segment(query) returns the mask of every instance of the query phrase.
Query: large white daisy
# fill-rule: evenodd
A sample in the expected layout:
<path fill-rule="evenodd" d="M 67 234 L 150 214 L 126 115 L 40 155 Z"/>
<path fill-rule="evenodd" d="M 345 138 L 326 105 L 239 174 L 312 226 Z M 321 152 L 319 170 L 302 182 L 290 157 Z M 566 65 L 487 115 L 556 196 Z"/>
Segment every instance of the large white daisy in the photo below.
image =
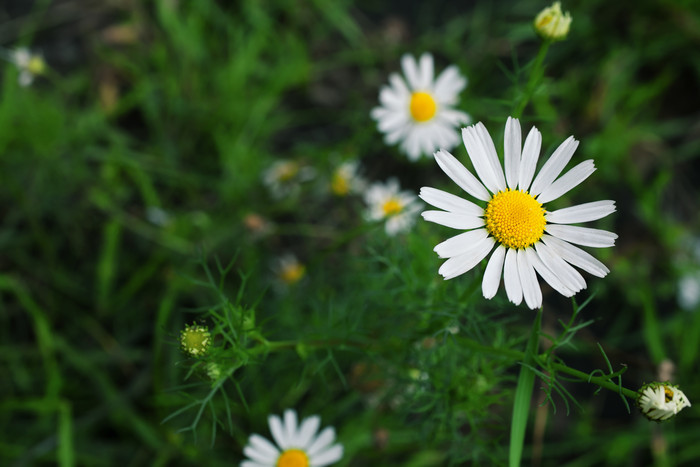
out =
<path fill-rule="evenodd" d="M 431 54 L 425 52 L 418 63 L 413 56 L 407 54 L 402 57 L 401 62 L 405 79 L 393 72 L 389 78 L 389 85 L 381 88 L 379 96 L 380 106 L 373 109 L 370 116 L 378 122 L 378 129 L 385 134 L 386 144 L 393 145 L 400 142 L 400 148 L 413 161 L 417 160 L 422 154 L 429 155 L 439 148 L 451 149 L 459 143 L 458 134 L 454 131 L 458 126 L 469 123 L 470 119 L 466 113 L 454 109 L 460 92 L 467 85 L 467 81 L 454 65 L 447 67 L 435 80 L 433 58 Z"/>
<path fill-rule="evenodd" d="M 331 427 L 327 427 L 317 435 L 320 424 L 320 416 L 306 417 L 298 427 L 296 411 L 289 409 L 284 412 L 284 421 L 275 415 L 269 416 L 268 421 L 272 435 L 277 445 L 276 446 L 266 438 L 256 434 L 251 435 L 243 453 L 249 458 L 240 463 L 240 467 L 322 467 L 339 461 L 343 455 L 343 446 L 339 444 L 333 444 L 335 437 L 335 430 Z"/>
<path fill-rule="evenodd" d="M 478 178 L 447 151 L 439 150 L 434 156 L 438 164 L 451 179 L 471 196 L 486 203 L 483 207 L 465 199 L 434 188 L 423 187 L 419 196 L 426 202 L 440 209 L 422 212 L 425 220 L 453 228 L 468 230 L 437 245 L 434 249 L 441 258 L 447 258 L 438 271 L 447 280 L 469 271 L 493 251 L 486 268 L 482 284 L 483 296 L 489 300 L 496 294 L 503 274 L 506 293 L 511 303 L 520 304 L 523 299 L 531 309 L 540 308 L 542 296 L 536 273 L 562 295 L 569 297 L 586 287 L 586 281 L 572 265 L 599 277 L 604 277 L 609 271 L 601 262 L 573 244 L 599 248 L 613 246 L 617 235 L 607 231 L 570 225 L 600 219 L 615 211 L 615 202 L 610 200 L 591 202 L 549 212 L 543 205 L 560 197 L 582 182 L 595 171 L 593 160 L 587 160 L 577 165 L 563 175 L 559 176 L 579 145 L 571 136 L 559 146 L 534 178 L 541 145 L 541 133 L 533 126 L 521 150 L 521 131 L 519 121 L 509 117 L 505 128 L 504 158 L 505 174 L 488 131 L 482 123 L 462 129 L 462 137 Z"/>

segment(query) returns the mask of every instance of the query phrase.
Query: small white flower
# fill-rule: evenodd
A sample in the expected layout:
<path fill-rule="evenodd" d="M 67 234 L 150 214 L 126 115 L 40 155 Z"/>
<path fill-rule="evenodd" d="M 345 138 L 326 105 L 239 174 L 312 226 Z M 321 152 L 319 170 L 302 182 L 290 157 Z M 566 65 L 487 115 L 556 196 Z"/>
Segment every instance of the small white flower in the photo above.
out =
<path fill-rule="evenodd" d="M 327 427 L 317 435 L 320 424 L 320 416 L 306 417 L 298 427 L 297 422 L 297 413 L 293 410 L 289 409 L 284 412 L 284 421 L 275 415 L 268 416 L 268 421 L 272 435 L 277 445 L 276 446 L 267 439 L 257 434 L 251 435 L 244 451 L 248 459 L 241 462 L 240 467 L 323 467 L 339 461 L 343 455 L 343 446 L 339 444 L 333 444 L 335 437 L 334 427 Z"/>
<path fill-rule="evenodd" d="M 448 258 L 438 271 L 447 280 L 473 269 L 496 247 L 487 265 L 482 284 L 484 298 L 490 299 L 496 294 L 503 274 L 506 293 L 511 303 L 520 304 L 523 299 L 532 310 L 541 306 L 542 296 L 536 273 L 562 295 L 569 297 L 586 287 L 586 281 L 572 265 L 603 278 L 609 271 L 602 263 L 572 244 L 601 248 L 613 246 L 617 235 L 607 231 L 568 225 L 600 219 L 615 211 L 614 201 L 607 200 L 583 204 L 550 212 L 542 205 L 560 197 L 582 182 L 595 171 L 593 160 L 584 161 L 559 177 L 579 144 L 572 136 L 558 147 L 533 180 L 541 145 L 541 134 L 533 127 L 527 137 L 521 152 L 521 129 L 517 119 L 509 118 L 506 124 L 504 156 L 505 175 L 489 133 L 482 123 L 463 129 L 462 136 L 478 179 L 451 154 L 442 150 L 435 153 L 436 162 L 452 180 L 473 197 L 486 203 L 485 207 L 438 189 L 426 187 L 421 189 L 420 196 L 424 201 L 442 210 L 425 211 L 421 214 L 425 220 L 453 228 L 468 230 L 439 244 L 433 250 L 442 258 Z"/>
<path fill-rule="evenodd" d="M 374 183 L 365 193 L 365 201 L 368 206 L 367 217 L 369 220 L 376 221 L 386 219 L 385 230 L 388 235 L 392 236 L 400 232 L 406 231 L 414 224 L 417 213 L 420 208 L 417 197 L 409 191 L 400 191 L 400 187 L 398 181 L 394 178 L 388 180 L 385 185 L 379 182 Z"/>
<path fill-rule="evenodd" d="M 276 198 L 280 199 L 288 196 L 297 194 L 300 188 L 301 183 L 312 179 L 315 175 L 315 171 L 312 167 L 304 166 L 300 162 L 292 160 L 282 160 L 276 162 L 263 172 L 263 181 L 268 187 L 272 195 Z"/>
<path fill-rule="evenodd" d="M 385 134 L 385 141 L 389 146 L 400 142 L 400 148 L 413 161 L 417 160 L 422 154 L 429 155 L 439 148 L 451 149 L 459 143 L 459 138 L 455 129 L 461 124 L 468 124 L 471 118 L 465 113 L 454 109 L 460 92 L 466 87 L 467 81 L 454 65 L 447 67 L 435 80 L 432 54 L 426 53 L 421 56 L 418 64 L 413 56 L 406 54 L 401 60 L 405 80 L 396 73 L 390 74 L 388 86 L 383 86 L 379 93 L 380 106 L 373 109 L 370 116 L 378 122 L 378 129 Z"/>
<path fill-rule="evenodd" d="M 273 265 L 273 269 L 279 280 L 286 285 L 292 285 L 300 281 L 304 277 L 306 270 L 305 266 L 292 254 L 287 253 L 277 258 Z"/>
<path fill-rule="evenodd" d="M 638 392 L 637 404 L 643 414 L 651 420 L 658 421 L 666 420 L 679 413 L 682 409 L 691 405 L 684 393 L 678 387 L 667 382 L 662 383 L 658 382 L 653 382 L 643 386 Z"/>
<path fill-rule="evenodd" d="M 25 47 L 20 47 L 10 52 L 10 59 L 20 71 L 18 79 L 20 85 L 24 87 L 31 85 L 35 76 L 43 74 L 46 68 L 46 66 L 42 56 L 38 54 L 33 54 Z"/>
<path fill-rule="evenodd" d="M 348 194 L 357 193 L 364 191 L 366 184 L 365 180 L 359 175 L 359 163 L 356 161 L 346 161 L 336 168 L 331 179 L 331 191 L 338 196 L 347 196 Z"/>

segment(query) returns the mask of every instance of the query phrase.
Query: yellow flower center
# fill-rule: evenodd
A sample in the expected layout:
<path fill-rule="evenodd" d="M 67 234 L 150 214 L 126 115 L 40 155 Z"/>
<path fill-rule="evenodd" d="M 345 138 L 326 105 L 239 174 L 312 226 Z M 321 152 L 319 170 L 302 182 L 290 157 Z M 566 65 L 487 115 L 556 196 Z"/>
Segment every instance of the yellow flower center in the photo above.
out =
<path fill-rule="evenodd" d="M 383 213 L 387 217 L 400 213 L 402 210 L 402 205 L 398 199 L 394 198 L 390 198 L 389 200 L 385 202 L 382 206 Z"/>
<path fill-rule="evenodd" d="M 281 271 L 280 274 L 281 279 L 287 284 L 293 284 L 299 281 L 304 275 L 305 271 L 305 267 L 301 264 L 297 263 L 292 263 L 294 264 L 285 265 Z"/>
<path fill-rule="evenodd" d="M 336 172 L 333 176 L 331 184 L 331 188 L 333 193 L 339 196 L 344 196 L 348 194 L 350 188 L 349 183 L 346 177 L 341 173 Z"/>
<path fill-rule="evenodd" d="M 414 92 L 412 95 L 410 105 L 410 111 L 413 119 L 419 122 L 424 122 L 433 118 L 437 109 L 437 104 L 431 95 L 425 92 Z"/>
<path fill-rule="evenodd" d="M 528 193 L 523 191 L 506 189 L 497 193 L 489 202 L 485 211 L 485 221 L 487 230 L 498 242 L 506 247 L 516 249 L 524 249 L 536 243 L 543 235 L 546 223 L 544 210 L 541 203 Z"/>
<path fill-rule="evenodd" d="M 27 65 L 27 70 L 31 73 L 35 75 L 39 75 L 43 73 L 45 69 L 45 63 L 40 56 L 32 56 Z"/>
<path fill-rule="evenodd" d="M 287 182 L 291 180 L 296 176 L 300 169 L 299 165 L 295 162 L 287 162 L 279 167 L 278 172 L 278 180 L 282 182 Z"/>
<path fill-rule="evenodd" d="M 276 465 L 278 467 L 309 467 L 309 459 L 307 455 L 304 451 L 297 449 L 287 449 L 278 457 Z"/>
<path fill-rule="evenodd" d="M 665 400 L 666 403 L 670 402 L 673 400 L 674 394 L 672 390 L 666 386 L 664 386 Z"/>
<path fill-rule="evenodd" d="M 185 329 L 181 331 L 181 346 L 186 352 L 193 356 L 197 356 L 205 354 L 208 350 L 211 336 L 206 326 L 196 325 L 186 325 Z"/>

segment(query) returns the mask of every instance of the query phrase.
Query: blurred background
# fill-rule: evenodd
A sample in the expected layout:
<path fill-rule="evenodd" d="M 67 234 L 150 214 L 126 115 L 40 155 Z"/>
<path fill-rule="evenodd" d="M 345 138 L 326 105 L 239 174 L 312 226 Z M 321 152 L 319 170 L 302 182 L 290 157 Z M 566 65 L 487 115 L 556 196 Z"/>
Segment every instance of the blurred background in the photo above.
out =
<path fill-rule="evenodd" d="M 546 4 L 538 1 L 394 1 L 294 0 L 180 1 L 2 0 L 0 8 L 0 320 L 0 465 L 229 465 L 239 463 L 249 434 L 268 436 L 267 416 L 291 407 L 335 427 L 346 454 L 339 465 L 498 465 L 506 462 L 512 395 L 519 366 L 513 358 L 484 355 L 459 345 L 460 335 L 499 348 L 523 351 L 534 313 L 508 304 L 502 291 L 492 302 L 480 297 L 480 269 L 446 283 L 436 274 L 440 262 L 431 249 L 452 232 L 419 221 L 411 232 L 392 238 L 365 221 L 362 197 L 332 193 L 332 173 L 343 161 L 358 161 L 370 182 L 397 177 L 405 190 L 434 185 L 458 193 L 429 157 L 414 163 L 385 143 L 368 114 L 403 53 L 433 52 L 438 72 L 453 63 L 470 80 L 458 107 L 488 127 L 500 152 L 503 125 L 528 78 L 527 68 L 540 46 L 531 21 Z M 622 385 L 633 390 L 652 380 L 671 379 L 696 404 L 700 390 L 700 197 L 700 6 L 695 0 L 619 2 L 594 0 L 563 3 L 574 19 L 567 40 L 551 45 L 544 80 L 520 120 L 525 132 L 534 124 L 542 131 L 545 155 L 572 133 L 581 143 L 571 164 L 593 157 L 598 171 L 561 204 L 616 199 L 618 212 L 595 225 L 620 234 L 616 247 L 593 253 L 612 270 L 606 279 L 590 278 L 577 303 L 595 295 L 579 318 L 589 323 L 560 356 L 566 363 L 585 372 L 606 368 L 599 342 L 615 370 L 627 366 Z M 536 383 L 525 454 L 526 465 L 694 465 L 700 458 L 700 413 L 694 405 L 666 424 L 651 424 L 614 394 L 574 381 L 565 385 L 581 405 L 568 407 L 556 394 L 549 403 Z M 301 345 L 246 361 L 195 423 L 197 407 L 163 419 L 207 395 L 211 385 L 179 348 L 179 332 L 224 298 L 256 311 L 256 324 L 267 339 L 335 343 L 327 346 Z M 572 303 L 544 286 L 544 331 L 555 335 L 572 314 Z M 293 161 L 302 178 L 280 196 L 266 184 L 264 173 L 278 161 Z M 18 46 L 40 55 L 46 64 L 27 86 L 11 57 Z M 296 273 L 280 274 L 279 260 L 291 254 L 300 262 Z M 453 153 L 466 159 L 463 146 Z"/>

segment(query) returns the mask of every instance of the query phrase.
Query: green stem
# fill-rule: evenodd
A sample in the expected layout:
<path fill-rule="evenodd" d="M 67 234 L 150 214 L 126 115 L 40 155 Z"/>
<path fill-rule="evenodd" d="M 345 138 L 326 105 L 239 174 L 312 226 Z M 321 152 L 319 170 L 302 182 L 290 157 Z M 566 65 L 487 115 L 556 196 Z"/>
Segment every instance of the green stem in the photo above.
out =
<path fill-rule="evenodd" d="M 537 313 L 527 345 L 519 376 L 514 398 L 513 413 L 511 423 L 511 431 L 509 453 L 509 467 L 518 467 L 521 462 L 522 454 L 535 378 L 535 374 L 531 368 L 535 363 L 541 326 L 542 308 L 540 308 Z"/>
<path fill-rule="evenodd" d="M 637 392 L 628 389 L 620 386 L 610 381 L 608 377 L 604 377 L 592 376 L 588 374 L 559 363 L 551 363 L 551 368 L 557 371 L 571 375 L 585 382 L 591 383 L 625 396 L 635 401 L 637 397 Z"/>
<path fill-rule="evenodd" d="M 518 105 L 513 112 L 511 116 L 514 118 L 520 118 L 525 108 L 529 102 L 543 76 L 543 66 L 544 60 L 551 42 L 549 41 L 542 41 L 538 54 L 531 69 L 529 79 L 525 89 L 525 91 Z"/>

